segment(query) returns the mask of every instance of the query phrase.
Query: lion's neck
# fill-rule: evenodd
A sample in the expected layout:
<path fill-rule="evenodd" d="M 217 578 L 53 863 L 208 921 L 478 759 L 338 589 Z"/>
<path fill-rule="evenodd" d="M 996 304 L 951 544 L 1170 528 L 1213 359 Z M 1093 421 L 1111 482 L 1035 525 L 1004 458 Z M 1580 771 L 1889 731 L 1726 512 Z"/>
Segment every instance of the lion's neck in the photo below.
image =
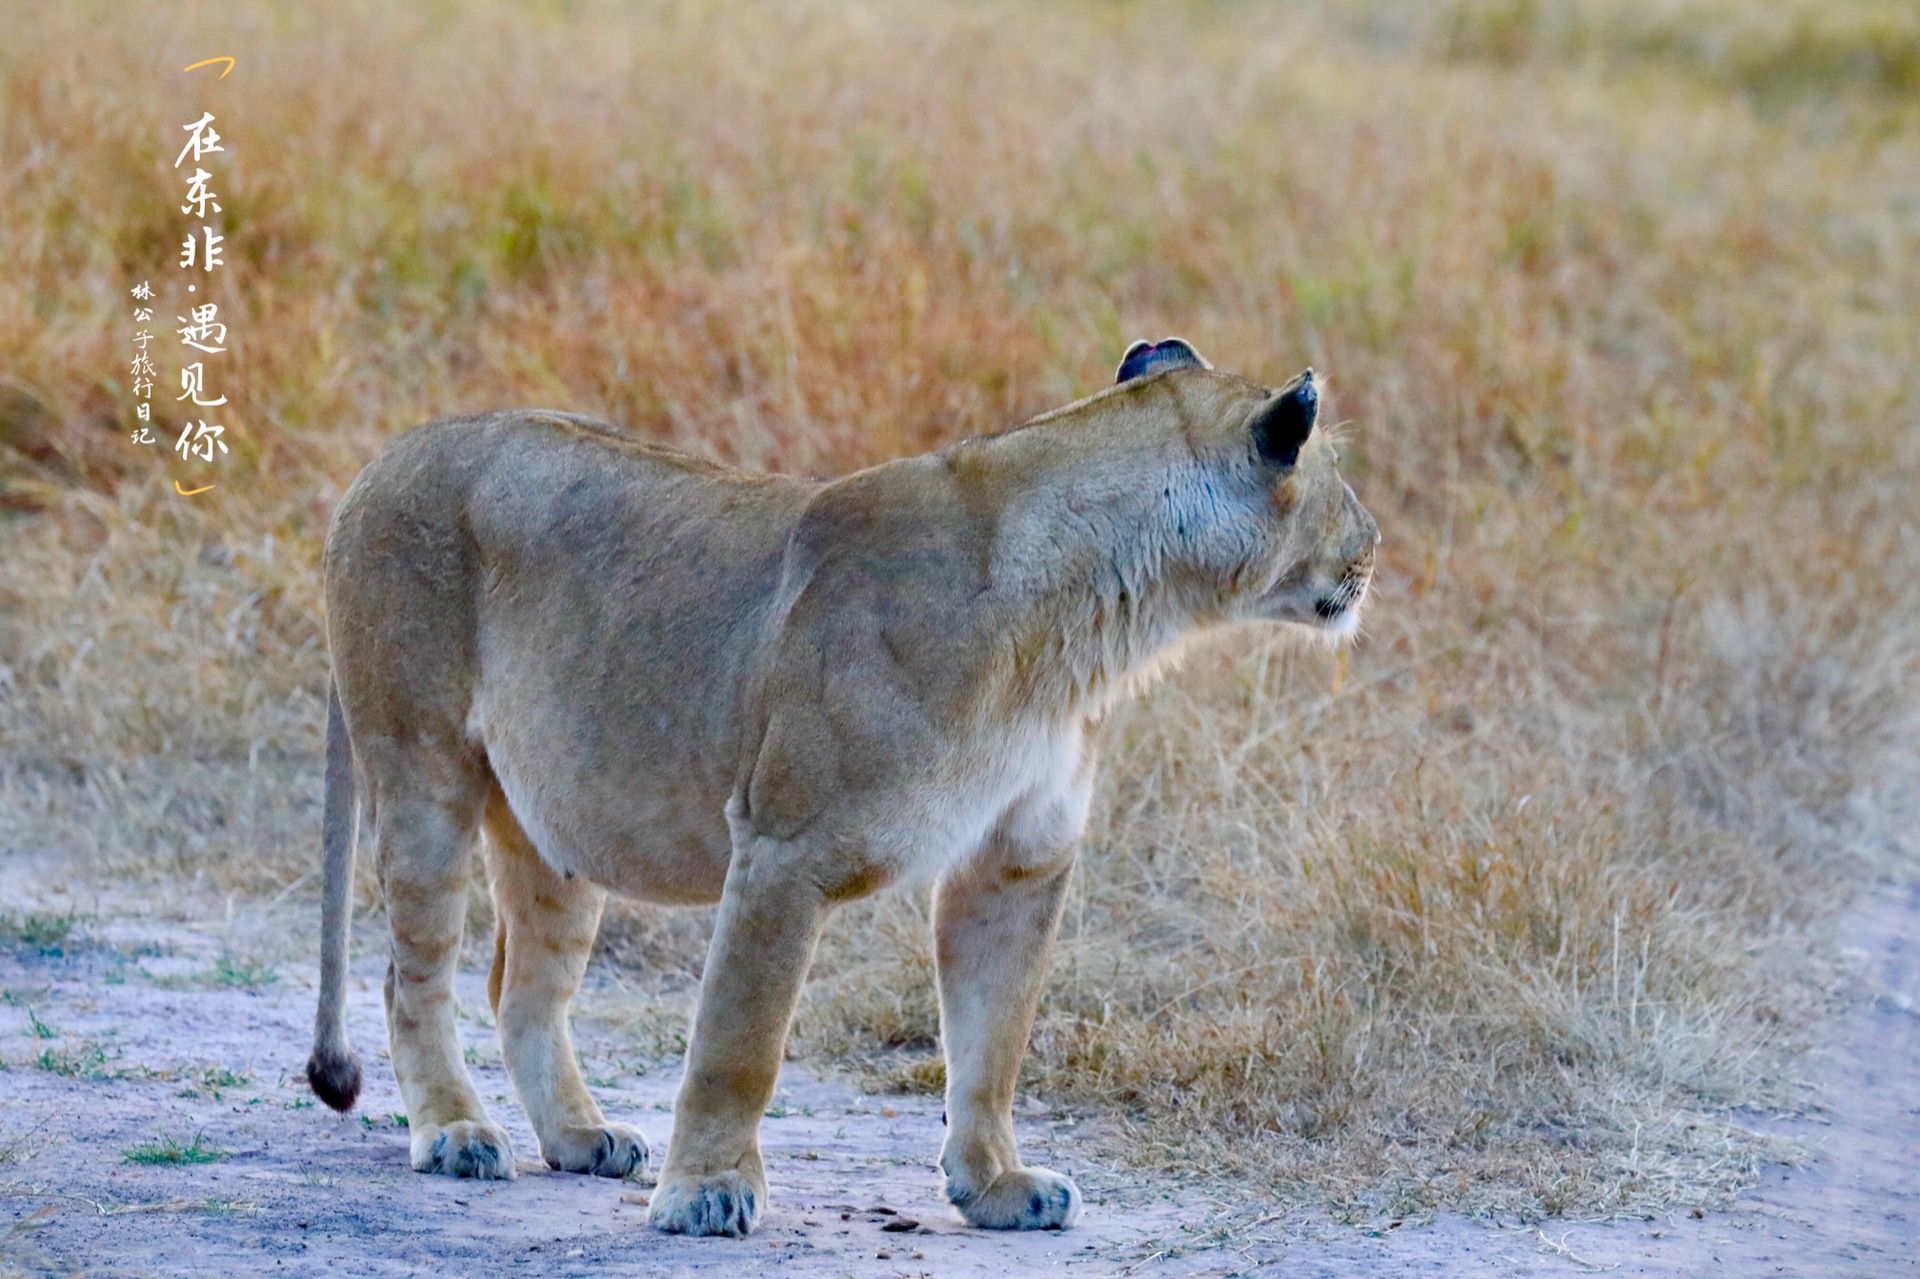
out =
<path fill-rule="evenodd" d="M 1013 696 L 1034 710 L 1095 718 L 1169 668 L 1189 637 L 1222 617 L 1223 604 L 1216 580 L 1195 562 L 1190 522 L 1181 520 L 1183 477 L 1170 474 L 1149 484 L 1115 484 L 1103 476 L 1033 477 L 1004 511 L 995 556 L 994 585 L 1018 620 L 1013 637 Z"/>
<path fill-rule="evenodd" d="M 1100 718 L 1123 698 L 1143 689 L 1172 666 L 1188 640 L 1200 630 L 1205 622 L 1173 592 L 1154 582 L 1135 581 L 1125 589 L 1109 591 L 1062 588 L 1043 599 L 1030 624 L 1015 636 L 1015 697 L 1034 708 L 1078 718 Z"/>

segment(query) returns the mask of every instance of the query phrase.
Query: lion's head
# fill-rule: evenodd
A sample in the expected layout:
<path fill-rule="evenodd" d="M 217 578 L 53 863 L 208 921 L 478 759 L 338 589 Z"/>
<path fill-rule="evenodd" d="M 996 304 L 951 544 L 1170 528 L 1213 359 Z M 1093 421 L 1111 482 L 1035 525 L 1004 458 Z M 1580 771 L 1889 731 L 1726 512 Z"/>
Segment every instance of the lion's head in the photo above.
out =
<path fill-rule="evenodd" d="M 1199 559 L 1220 572 L 1227 620 L 1265 620 L 1300 625 L 1332 640 L 1353 635 L 1372 577 L 1379 527 L 1338 472 L 1336 449 L 1326 430 L 1316 430 L 1320 397 L 1310 368 L 1277 389 L 1216 372 L 1186 341 L 1171 337 L 1158 343 L 1134 342 L 1120 365 L 1117 383 L 1157 378 L 1180 402 L 1177 414 L 1198 467 L 1183 500 L 1194 508 L 1180 524 L 1201 541 Z"/>

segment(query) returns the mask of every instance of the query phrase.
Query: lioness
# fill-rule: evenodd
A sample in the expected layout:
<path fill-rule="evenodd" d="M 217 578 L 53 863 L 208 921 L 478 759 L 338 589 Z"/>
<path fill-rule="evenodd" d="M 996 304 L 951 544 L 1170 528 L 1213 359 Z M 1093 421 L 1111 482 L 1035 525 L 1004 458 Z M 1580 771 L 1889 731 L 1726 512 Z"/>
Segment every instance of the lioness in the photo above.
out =
<path fill-rule="evenodd" d="M 767 1201 L 757 1127 L 774 1090 L 792 1013 L 828 911 L 904 878 L 932 879 L 946 1095 L 945 1194 L 975 1227 L 1042 1230 L 1071 1224 L 1081 1199 L 1069 1178 L 1020 1161 L 1010 1108 L 1093 785 L 1092 726 L 1192 634 L 1235 621 L 1290 622 L 1336 638 L 1352 634 L 1371 577 L 1377 526 L 1338 474 L 1310 369 L 1278 390 L 1215 371 L 1180 339 L 1130 347 L 1115 386 L 1009 431 L 824 482 L 744 473 L 627 439 L 575 415 L 521 410 L 435 422 L 406 435 L 361 473 L 339 505 L 324 551 L 332 684 L 328 726 L 322 981 L 309 1083 L 331 1107 L 351 1108 L 362 1077 L 343 1022 L 357 766 L 393 934 L 385 994 L 393 1065 L 407 1110 L 413 1168 L 457 1176 L 512 1178 L 515 1156 L 469 1081 L 456 1031 L 453 983 L 476 833 L 482 833 L 498 925 L 489 987 L 506 1064 L 550 1167 L 616 1178 L 645 1168 L 648 1146 L 635 1128 L 608 1121 L 582 1082 L 566 1014 L 586 967 L 607 889 L 658 903 L 720 903 L 651 1224 L 674 1233 L 745 1235 Z"/>

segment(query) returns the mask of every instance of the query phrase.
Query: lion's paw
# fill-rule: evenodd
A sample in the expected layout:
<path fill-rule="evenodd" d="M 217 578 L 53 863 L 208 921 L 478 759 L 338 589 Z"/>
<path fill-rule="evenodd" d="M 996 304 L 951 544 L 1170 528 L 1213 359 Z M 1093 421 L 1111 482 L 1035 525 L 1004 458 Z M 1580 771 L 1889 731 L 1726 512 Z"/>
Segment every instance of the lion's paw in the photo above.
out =
<path fill-rule="evenodd" d="M 541 1153 L 547 1164 L 557 1170 L 614 1178 L 644 1176 L 649 1166 L 649 1150 L 645 1138 L 637 1129 L 624 1124 L 606 1123 L 596 1126 L 568 1127 L 554 1140 L 541 1140 Z"/>
<path fill-rule="evenodd" d="M 696 1235 L 743 1236 L 751 1232 L 757 1222 L 764 1189 L 758 1189 L 741 1173 L 731 1170 L 710 1176 L 661 1181 L 650 1198 L 649 1224 L 664 1232 Z"/>
<path fill-rule="evenodd" d="M 947 1195 L 968 1224 L 983 1229 L 1016 1230 L 1055 1230 L 1069 1228 L 1078 1216 L 1082 1200 L 1076 1185 L 1068 1177 L 1037 1166 L 1003 1174 L 982 1191 L 971 1193 L 948 1178 Z"/>
<path fill-rule="evenodd" d="M 490 1121 L 459 1120 L 441 1127 L 422 1125 L 411 1137 L 411 1163 L 416 1171 L 468 1178 L 491 1179 L 512 1179 L 517 1174 L 511 1144 L 505 1130 Z"/>

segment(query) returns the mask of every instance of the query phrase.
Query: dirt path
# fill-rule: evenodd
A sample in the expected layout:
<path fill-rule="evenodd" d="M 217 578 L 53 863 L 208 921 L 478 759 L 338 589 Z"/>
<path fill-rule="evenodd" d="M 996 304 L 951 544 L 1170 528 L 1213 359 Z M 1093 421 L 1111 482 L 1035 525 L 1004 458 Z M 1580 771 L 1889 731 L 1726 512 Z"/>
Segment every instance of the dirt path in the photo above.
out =
<path fill-rule="evenodd" d="M 1823 1065 L 1831 1109 L 1822 1123 L 1800 1125 L 1820 1154 L 1806 1171 L 1773 1170 L 1736 1211 L 1704 1218 L 1522 1229 L 1449 1218 L 1372 1233 L 1311 1218 L 1260 1219 L 1190 1188 L 1177 1193 L 1085 1159 L 1074 1123 L 1036 1107 L 1022 1111 L 1022 1142 L 1032 1156 L 1077 1175 L 1088 1201 L 1081 1228 L 1063 1234 L 1001 1235 L 965 1230 L 940 1201 L 931 1165 L 941 1134 L 937 1099 L 863 1096 L 850 1085 L 789 1067 L 763 1133 L 774 1200 L 761 1232 L 745 1241 L 671 1239 L 644 1227 L 644 1186 L 550 1173 L 530 1158 L 536 1146 L 501 1069 L 492 1029 L 480 1018 L 462 1022 L 479 1086 L 516 1140 L 522 1176 L 512 1183 L 486 1185 L 411 1174 L 384 1039 L 376 960 L 358 963 L 351 1025 L 370 1069 L 361 1111 L 343 1118 L 313 1104 L 300 1079 L 312 1014 L 312 970 L 288 959 L 307 950 L 290 913 L 211 926 L 137 918 L 128 902 L 101 903 L 100 920 L 59 941 L 11 945 L 0 961 L 0 1273 L 401 1275 L 501 1267 L 528 1274 L 1010 1275 L 1059 1274 L 1360 1276 L 1664 1274 L 1920 1276 L 1920 888 L 1867 899 L 1845 933 L 1858 961 L 1859 995 Z M 606 1009 L 623 997 L 602 977 L 583 993 L 582 1050 L 609 1114 L 634 1119 L 663 1152 L 677 1072 L 637 1058 Z M 89 897 L 32 891 L 41 908 L 95 907 Z M 480 974 L 463 975 L 464 1007 L 485 1010 Z M 136 1163 L 195 1146 L 212 1162 Z M 29 890 L 10 873 L 0 877 L 14 913 Z"/>
<path fill-rule="evenodd" d="M 645 1260 L 647 1273 L 720 1273 L 776 1260 L 788 1274 L 991 1274 L 1094 1269 L 1094 1257 L 1149 1257 L 1182 1221 L 1166 1201 L 1111 1211 L 1116 1178 L 1073 1160 L 1070 1132 L 1038 1113 L 1023 1118 L 1024 1143 L 1080 1176 L 1091 1209 L 1086 1231 L 1022 1236 L 965 1231 L 942 1206 L 929 1167 L 940 1138 L 938 1101 L 863 1097 L 852 1087 L 788 1068 L 762 1137 L 776 1197 L 761 1231 L 747 1241 L 673 1239 L 645 1228 L 645 1186 L 551 1173 L 533 1157 L 537 1147 L 501 1068 L 492 1028 L 477 1018 L 462 1022 L 477 1084 L 517 1143 L 518 1181 L 486 1184 L 420 1176 L 408 1170 L 400 1101 L 385 1054 L 377 962 L 357 964 L 350 1024 L 370 1068 L 360 1111 L 341 1117 L 313 1104 L 300 1077 L 313 1005 L 312 971 L 233 959 L 220 940 L 184 930 L 121 927 L 52 955 L 24 946 L 0 963 L 0 986 L 12 996 L 0 1013 L 0 1043 L 11 1068 L 0 1076 L 0 1144 L 18 1148 L 5 1172 L 13 1254 L 99 1274 L 312 1273 L 403 1275 L 435 1268 L 530 1267 L 529 1274 L 587 1275 Z M 663 1154 L 677 1074 L 633 1060 L 591 1014 L 606 989 L 585 991 L 583 1053 L 608 1113 L 635 1120 Z M 129 1164 L 126 1153 L 169 1141 L 190 1148 L 196 1137 L 221 1156 L 210 1163 Z M 481 974 L 462 974 L 462 1007 L 486 1009 Z"/>

